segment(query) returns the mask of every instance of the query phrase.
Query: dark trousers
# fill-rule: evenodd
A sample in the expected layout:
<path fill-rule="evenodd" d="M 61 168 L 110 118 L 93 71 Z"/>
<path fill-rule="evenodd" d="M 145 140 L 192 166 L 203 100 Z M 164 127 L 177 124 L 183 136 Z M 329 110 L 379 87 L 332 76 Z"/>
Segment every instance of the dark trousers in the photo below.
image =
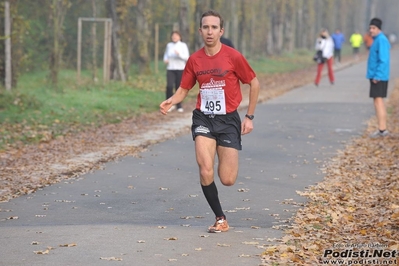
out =
<path fill-rule="evenodd" d="M 180 85 L 183 72 L 183 70 L 167 70 L 167 78 L 166 95 L 166 99 L 170 98 L 173 95 L 174 91 L 178 89 Z M 181 103 L 177 103 L 177 108 L 182 108 Z"/>
<path fill-rule="evenodd" d="M 342 61 L 341 60 L 341 49 L 334 49 L 334 59 L 337 59 L 338 62 Z"/>

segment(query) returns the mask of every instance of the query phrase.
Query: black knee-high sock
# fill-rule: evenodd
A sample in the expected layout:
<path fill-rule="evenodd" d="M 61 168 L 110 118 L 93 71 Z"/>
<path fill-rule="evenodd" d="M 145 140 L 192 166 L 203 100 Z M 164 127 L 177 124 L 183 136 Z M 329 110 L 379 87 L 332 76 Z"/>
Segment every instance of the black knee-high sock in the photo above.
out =
<path fill-rule="evenodd" d="M 209 186 L 205 186 L 201 185 L 203 192 L 207 201 L 214 213 L 216 217 L 224 217 L 225 219 L 225 216 L 222 210 L 222 209 L 218 196 L 218 191 L 214 181 Z"/>

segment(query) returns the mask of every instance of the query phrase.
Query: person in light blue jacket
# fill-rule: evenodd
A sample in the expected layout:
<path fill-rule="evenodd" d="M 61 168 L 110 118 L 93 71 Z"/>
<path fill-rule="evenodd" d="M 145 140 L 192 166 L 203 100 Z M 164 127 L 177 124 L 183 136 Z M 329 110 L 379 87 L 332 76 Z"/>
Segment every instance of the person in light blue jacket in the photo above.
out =
<path fill-rule="evenodd" d="M 390 51 L 391 47 L 389 41 L 381 30 L 382 22 L 380 18 L 373 18 L 370 22 L 369 29 L 370 33 L 373 38 L 373 43 L 370 48 L 367 66 L 367 73 L 366 77 L 370 80 L 370 97 L 374 99 L 374 104 L 378 125 L 378 130 L 371 134 L 370 136 L 374 138 L 379 137 L 384 137 L 389 135 L 387 128 L 387 114 L 384 102 L 384 98 L 387 98 L 388 83 L 390 75 Z"/>

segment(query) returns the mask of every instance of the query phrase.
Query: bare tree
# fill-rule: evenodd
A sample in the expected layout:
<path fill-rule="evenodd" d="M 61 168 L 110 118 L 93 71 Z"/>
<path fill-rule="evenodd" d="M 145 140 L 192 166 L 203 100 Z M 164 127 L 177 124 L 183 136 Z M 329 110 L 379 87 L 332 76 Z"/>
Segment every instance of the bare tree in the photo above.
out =
<path fill-rule="evenodd" d="M 97 74 L 97 23 L 95 22 L 93 22 L 91 26 L 91 33 L 92 53 L 92 77 L 94 82 L 96 82 L 98 81 Z M 97 14 L 96 1 L 94 0 L 92 0 L 92 17 L 95 18 L 96 18 Z"/>
<path fill-rule="evenodd" d="M 246 56 L 246 33 L 248 32 L 247 29 L 248 24 L 247 23 L 247 18 L 246 5 L 245 0 L 241 0 L 240 6 L 241 22 L 239 25 L 239 35 L 243 37 L 243 38 L 240 39 L 239 46 L 238 46 L 241 51 L 242 54 Z"/>
<path fill-rule="evenodd" d="M 117 12 L 116 0 L 108 0 L 107 3 L 107 8 L 110 15 L 113 21 L 112 26 L 112 62 L 111 71 L 113 79 L 118 79 L 124 82 L 126 81 L 126 79 L 123 67 L 122 61 L 122 57 L 120 49 L 120 41 L 118 33 L 120 29 L 119 30 L 119 26 Z"/>
<path fill-rule="evenodd" d="M 11 89 L 12 84 L 11 59 L 11 22 L 10 9 L 10 5 L 8 1 L 4 1 L 5 7 L 5 11 L 4 9 L 5 15 L 4 13 L 5 19 L 5 70 L 5 86 L 6 90 L 10 91 Z"/>
<path fill-rule="evenodd" d="M 58 87 L 58 75 L 60 68 L 61 60 L 63 52 L 63 45 L 62 41 L 63 37 L 63 24 L 67 10 L 71 5 L 68 0 L 53 0 L 51 5 L 50 20 L 52 29 L 53 37 L 53 43 L 51 48 L 50 61 L 50 76 L 51 82 L 54 86 Z"/>
<path fill-rule="evenodd" d="M 283 20 L 285 16 L 285 9 L 284 0 L 277 0 L 272 3 L 274 3 L 273 8 L 274 12 L 271 13 L 271 26 L 273 42 L 273 53 L 275 53 L 280 54 L 282 50 L 283 44 L 283 37 L 284 37 L 283 33 L 284 27 Z"/>
<path fill-rule="evenodd" d="M 182 38 L 188 45 L 189 43 L 189 28 L 188 13 L 189 1 L 187 0 L 180 0 L 179 17 L 179 30 L 182 36 Z"/>
<path fill-rule="evenodd" d="M 369 14 L 369 18 L 368 18 L 369 20 L 374 17 L 376 16 L 377 2 L 376 0 L 369 0 L 368 3 L 370 7 L 369 8 L 370 12 Z"/>
<path fill-rule="evenodd" d="M 316 36 L 318 32 L 322 26 L 321 26 L 320 22 L 317 22 L 317 14 L 321 12 L 320 11 L 318 6 L 316 6 L 317 1 L 315 0 L 305 0 L 304 3 L 304 10 L 305 14 L 304 18 L 305 22 L 305 29 L 304 33 L 305 41 L 305 47 L 309 49 L 313 49 L 315 42 Z"/>
<path fill-rule="evenodd" d="M 231 39 L 233 43 L 234 44 L 238 44 L 238 39 L 239 33 L 238 35 L 239 29 L 238 31 L 239 25 L 239 23 L 237 13 L 237 0 L 231 0 L 230 5 L 231 3 L 231 8 L 232 26 L 232 34 Z"/>
<path fill-rule="evenodd" d="M 198 34 L 195 34 L 195 42 L 194 49 L 197 50 L 203 46 L 203 42 L 201 37 L 197 32 L 198 27 L 199 29 L 199 25 L 201 18 L 201 16 L 204 11 L 207 4 L 204 0 L 198 0 L 196 1 L 195 12 L 195 27 L 196 31 L 194 31 Z"/>
<path fill-rule="evenodd" d="M 286 1 L 285 6 L 286 4 L 286 10 L 284 22 L 284 38 L 283 45 L 284 45 L 283 49 L 290 52 L 294 50 L 295 44 L 294 37 L 296 24 L 294 23 L 295 19 L 296 1 Z"/>
<path fill-rule="evenodd" d="M 136 17 L 137 26 L 138 30 L 137 34 L 138 46 L 139 68 L 140 73 L 150 73 L 150 52 L 148 43 L 150 42 L 151 37 L 150 24 L 152 21 L 152 15 L 150 10 L 151 4 L 151 0 L 138 0 L 136 11 L 137 16 Z"/>
<path fill-rule="evenodd" d="M 131 7 L 125 7 L 128 9 L 126 10 L 128 15 L 126 17 L 123 21 L 124 34 L 125 38 L 124 42 L 125 50 L 124 56 L 125 60 L 124 61 L 124 69 L 126 76 L 127 81 L 129 79 L 129 75 L 132 57 L 133 48 L 134 44 L 134 39 L 137 31 L 136 31 L 135 27 L 131 26 L 133 25 L 133 19 L 131 15 L 130 16 L 131 11 Z"/>

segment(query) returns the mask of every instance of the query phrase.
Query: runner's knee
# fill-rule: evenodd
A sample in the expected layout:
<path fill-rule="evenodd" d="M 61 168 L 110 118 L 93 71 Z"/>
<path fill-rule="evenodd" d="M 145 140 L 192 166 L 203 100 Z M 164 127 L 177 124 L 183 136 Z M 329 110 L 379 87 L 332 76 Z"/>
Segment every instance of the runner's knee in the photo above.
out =
<path fill-rule="evenodd" d="M 237 177 L 238 173 L 237 172 L 233 172 L 225 173 L 224 174 L 219 172 L 219 176 L 221 183 L 225 186 L 231 186 L 235 184 Z"/>
<path fill-rule="evenodd" d="M 221 179 L 221 183 L 225 186 L 231 186 L 235 184 L 235 178 L 234 180 L 232 179 L 225 180 Z"/>

